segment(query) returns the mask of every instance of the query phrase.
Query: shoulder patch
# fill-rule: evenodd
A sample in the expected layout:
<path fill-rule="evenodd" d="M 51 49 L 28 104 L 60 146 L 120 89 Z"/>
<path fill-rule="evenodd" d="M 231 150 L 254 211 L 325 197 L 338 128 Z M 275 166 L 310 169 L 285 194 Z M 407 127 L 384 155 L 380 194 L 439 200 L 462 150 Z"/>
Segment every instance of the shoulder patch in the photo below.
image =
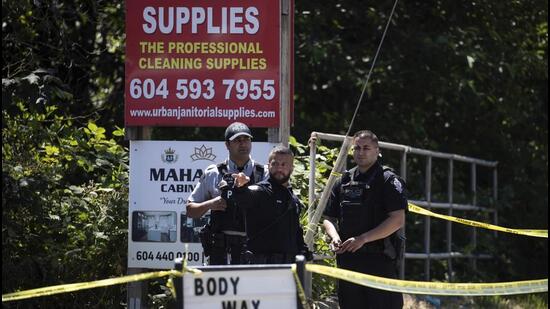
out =
<path fill-rule="evenodd" d="M 217 165 L 215 164 L 211 164 L 207 166 L 206 170 L 217 169 Z"/>
<path fill-rule="evenodd" d="M 403 187 L 400 181 L 396 178 L 394 178 L 392 182 L 393 185 L 398 192 L 401 193 L 403 192 Z"/>
<path fill-rule="evenodd" d="M 209 165 L 205 170 L 205 172 L 210 172 L 214 170 L 217 171 L 217 165 L 213 164 L 211 165 Z"/>

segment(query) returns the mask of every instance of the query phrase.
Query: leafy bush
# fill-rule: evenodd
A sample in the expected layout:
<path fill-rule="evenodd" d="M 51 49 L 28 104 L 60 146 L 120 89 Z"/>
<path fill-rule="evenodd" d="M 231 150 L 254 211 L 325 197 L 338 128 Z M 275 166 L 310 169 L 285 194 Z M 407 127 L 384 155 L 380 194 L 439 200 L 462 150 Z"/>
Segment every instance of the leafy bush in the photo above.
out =
<path fill-rule="evenodd" d="M 2 293 L 60 284 L 96 280 L 125 274 L 126 254 L 128 178 L 127 163 L 127 151 L 114 140 L 106 138 L 106 130 L 91 122 L 79 127 L 77 122 L 58 113 L 55 106 L 45 106 L 44 112 L 30 111 L 28 105 L 22 100 L 17 102 L 18 112 L 13 114 L 3 109 L 2 188 L 2 243 L 3 247 L 2 274 Z M 20 301 L 6 304 L 28 307 L 111 307 L 119 305 L 125 298 L 125 285 L 110 287 Z M 123 131 L 118 129 L 111 133 L 115 136 L 123 136 Z"/>
<path fill-rule="evenodd" d="M 294 171 L 292 178 L 293 187 L 299 197 L 304 205 L 309 205 L 310 201 L 308 200 L 310 167 L 309 158 L 309 153 L 306 152 L 307 146 L 300 143 L 292 136 L 289 142 L 295 153 Z M 332 149 L 322 145 L 317 146 L 315 177 L 315 198 L 314 205 L 316 205 L 322 191 L 325 186 L 338 154 L 338 149 Z M 315 302 L 321 302 L 336 293 L 336 280 L 329 277 L 316 274 L 313 274 L 312 281 L 312 300 Z M 321 225 L 317 225 L 315 233 L 314 244 L 314 253 L 320 256 L 332 256 L 324 231 Z M 337 266 L 334 258 L 315 261 L 319 264 L 329 266 Z M 301 223 L 304 228 L 304 233 L 308 225 L 308 212 L 306 209 L 301 219 Z"/>

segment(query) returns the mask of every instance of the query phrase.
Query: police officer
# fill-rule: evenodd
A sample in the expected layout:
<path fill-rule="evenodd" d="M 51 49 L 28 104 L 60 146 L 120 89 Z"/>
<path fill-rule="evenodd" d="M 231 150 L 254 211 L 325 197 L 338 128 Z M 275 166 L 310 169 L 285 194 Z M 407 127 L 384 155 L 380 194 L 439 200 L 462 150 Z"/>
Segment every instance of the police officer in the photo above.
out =
<path fill-rule="evenodd" d="M 331 246 L 336 254 L 338 267 L 362 273 L 389 278 L 397 278 L 395 263 L 385 252 L 389 252 L 386 247 L 392 243 L 388 241 L 404 225 L 407 200 L 403 190 L 403 184 L 394 174 L 386 172 L 378 161 L 379 153 L 378 138 L 372 131 L 364 130 L 356 133 L 353 137 L 352 143 L 353 155 L 356 167 L 346 172 L 335 184 L 325 211 L 323 225 L 327 234 L 331 237 Z M 403 304 L 402 294 L 357 285 L 344 280 L 339 280 L 338 293 L 340 308 L 402 308 Z"/>
<path fill-rule="evenodd" d="M 294 155 L 289 148 L 282 146 L 277 146 L 270 152 L 268 165 L 269 169 L 269 178 L 254 185 L 245 187 L 249 180 L 243 173 L 236 175 L 235 183 L 237 188 L 233 193 L 233 198 L 246 215 L 246 227 L 248 235 L 246 258 L 253 264 L 279 264 L 294 263 L 296 254 L 305 255 L 307 260 L 311 260 L 311 256 L 304 241 L 303 232 L 299 220 L 303 206 L 291 189 L 289 181 L 293 168 Z"/>
<path fill-rule="evenodd" d="M 251 159 L 250 154 L 252 146 L 251 140 L 252 136 L 250 129 L 244 124 L 239 122 L 234 122 L 227 127 L 225 133 L 225 143 L 229 153 L 229 158 L 218 164 L 208 166 L 198 183 L 189 197 L 186 206 L 187 216 L 193 218 L 199 218 L 209 211 L 211 216 L 209 224 L 201 232 L 202 239 L 205 255 L 209 255 L 209 264 L 214 265 L 241 264 L 240 258 L 242 249 L 246 239 L 243 219 L 235 205 L 228 205 L 225 199 L 221 197 L 224 188 L 220 188 L 220 183 L 224 183 L 221 179 L 227 175 L 231 178 L 230 174 L 241 172 L 250 177 L 252 182 L 258 182 L 266 177 L 267 173 L 265 167 Z"/>

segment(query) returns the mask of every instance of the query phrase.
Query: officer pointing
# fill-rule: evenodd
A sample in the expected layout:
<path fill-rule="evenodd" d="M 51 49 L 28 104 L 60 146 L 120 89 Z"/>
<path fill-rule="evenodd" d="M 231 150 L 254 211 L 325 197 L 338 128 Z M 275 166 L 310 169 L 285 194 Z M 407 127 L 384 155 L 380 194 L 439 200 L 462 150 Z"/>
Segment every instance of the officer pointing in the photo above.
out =
<path fill-rule="evenodd" d="M 242 173 L 235 175 L 235 189 L 233 193 L 233 198 L 245 215 L 248 237 L 246 255 L 247 262 L 254 264 L 279 264 L 294 263 L 296 255 L 300 254 L 311 260 L 312 256 L 308 250 L 303 237 L 303 231 L 300 225 L 300 213 L 304 208 L 298 198 L 293 192 L 289 182 L 290 177 L 293 170 L 293 163 L 294 155 L 288 147 L 278 146 L 271 150 L 268 163 L 269 169 L 269 178 L 254 185 L 246 186 L 250 178 Z"/>

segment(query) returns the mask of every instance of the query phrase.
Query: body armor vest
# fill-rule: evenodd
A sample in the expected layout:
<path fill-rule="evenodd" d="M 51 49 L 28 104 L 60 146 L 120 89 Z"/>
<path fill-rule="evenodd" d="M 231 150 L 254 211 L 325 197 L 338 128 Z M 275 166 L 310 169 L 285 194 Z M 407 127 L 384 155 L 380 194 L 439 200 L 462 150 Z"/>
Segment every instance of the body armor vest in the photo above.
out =
<path fill-rule="evenodd" d="M 342 178 L 341 191 L 340 190 L 341 197 L 340 208 L 341 206 L 340 229 L 341 238 L 345 239 L 359 235 L 374 227 L 374 209 L 377 205 L 372 204 L 378 200 L 376 195 L 379 188 L 375 184 L 379 178 L 380 171 L 377 168 L 366 181 L 356 181 L 354 176 L 356 167 L 345 173 Z"/>
<path fill-rule="evenodd" d="M 216 211 L 211 213 L 211 218 L 210 222 L 213 232 L 230 231 L 234 231 L 245 232 L 244 219 L 242 214 L 235 205 L 228 204 L 225 211 Z M 263 179 L 264 173 L 264 167 L 260 164 L 254 162 L 254 168 L 250 180 L 250 184 L 254 184 L 259 182 Z M 223 179 L 224 175 L 229 174 L 227 162 L 217 164 L 220 180 Z"/>

